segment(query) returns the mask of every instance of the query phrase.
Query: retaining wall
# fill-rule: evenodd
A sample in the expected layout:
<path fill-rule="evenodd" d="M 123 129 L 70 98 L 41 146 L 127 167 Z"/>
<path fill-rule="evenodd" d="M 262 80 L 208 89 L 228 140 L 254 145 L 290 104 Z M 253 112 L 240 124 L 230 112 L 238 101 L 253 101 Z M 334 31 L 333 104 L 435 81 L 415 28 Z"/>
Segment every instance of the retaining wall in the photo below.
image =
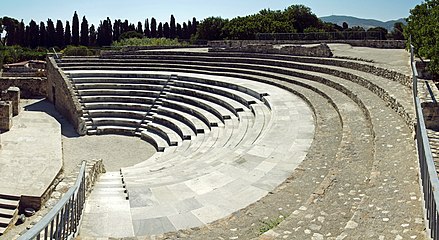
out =
<path fill-rule="evenodd" d="M 220 40 L 218 41 L 209 41 L 208 44 L 209 47 L 241 47 L 246 46 L 252 44 L 310 44 L 327 43 L 327 44 L 331 43 L 350 44 L 351 46 L 364 47 L 380 48 L 397 49 L 404 49 L 406 45 L 406 40 L 311 40 L 305 41 L 283 40 Z"/>
<path fill-rule="evenodd" d="M 4 91 L 11 87 L 18 87 L 20 90 L 20 94 L 21 98 L 29 98 L 42 97 L 46 96 L 47 92 L 47 78 L 39 77 L 0 77 L 0 91 Z"/>
<path fill-rule="evenodd" d="M 66 75 L 62 72 L 60 68 L 58 67 L 54 58 L 48 55 L 47 62 L 47 97 L 54 105 L 57 111 L 63 115 L 74 127 L 77 132 L 81 135 L 85 135 L 85 122 L 81 119 L 82 113 L 81 106 L 74 92 L 73 87 Z"/>

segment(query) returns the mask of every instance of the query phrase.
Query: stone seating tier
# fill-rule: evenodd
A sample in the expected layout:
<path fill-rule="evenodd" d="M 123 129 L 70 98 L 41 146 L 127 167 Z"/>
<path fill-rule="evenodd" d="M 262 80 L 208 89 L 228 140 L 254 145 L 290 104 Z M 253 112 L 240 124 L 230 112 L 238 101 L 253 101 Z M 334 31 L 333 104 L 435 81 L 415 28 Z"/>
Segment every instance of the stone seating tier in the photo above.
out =
<path fill-rule="evenodd" d="M 259 226 L 258 219 L 279 217 L 279 207 L 291 213 L 283 223 L 273 229 L 280 237 L 295 228 L 314 230 L 317 223 L 319 231 L 343 238 L 380 237 L 369 226 L 380 226 L 382 233 L 391 235 L 397 227 L 401 236 L 408 238 L 423 231 L 423 225 L 414 223 L 413 216 L 422 216 L 421 203 L 407 199 L 406 193 L 418 191 L 416 170 L 416 163 L 410 135 L 410 106 L 406 106 L 406 83 L 396 75 L 386 78 L 382 71 L 354 61 L 349 65 L 347 60 L 295 58 L 257 54 L 253 56 L 249 54 L 156 53 L 142 53 L 106 56 L 113 59 L 91 59 L 76 66 L 73 60 L 65 67 L 66 71 L 104 72 L 117 70 L 128 75 L 133 71 L 144 72 L 151 71 L 178 75 L 153 114 L 161 115 L 158 111 L 162 106 L 184 112 L 210 125 L 202 116 L 210 115 L 220 123 L 204 134 L 193 135 L 191 141 L 183 141 L 181 145 L 171 147 L 160 137 L 166 150 L 141 163 L 121 169 L 130 195 L 130 212 L 135 236 L 143 236 L 200 226 L 224 217 L 243 208 L 252 215 L 238 212 L 239 218 L 229 218 L 225 227 L 220 220 L 208 226 L 184 231 L 190 239 L 204 239 L 211 236 L 234 237 L 230 227 L 240 226 L 246 239 L 254 238 L 252 229 Z M 212 107 L 214 103 L 189 91 L 172 92 L 172 86 L 200 91 L 203 85 L 213 85 L 202 94 L 213 96 L 218 95 L 232 99 L 249 109 L 235 114 L 223 106 L 224 114 L 213 112 L 199 102 Z M 247 106 L 228 94 L 221 94 L 221 90 L 231 89 L 245 93 L 235 86 L 252 89 L 256 102 Z M 314 113 L 305 105 L 301 108 L 289 98 L 292 93 L 304 99 Z M 303 124 L 306 115 L 310 123 L 316 123 L 315 135 Z M 305 239 L 311 236 L 306 231 L 296 231 L 294 236 Z M 408 221 L 412 229 L 403 232 L 401 226 Z M 366 69 L 377 71 L 372 75 L 362 74 Z M 221 119 L 227 110 L 231 116 L 229 120 Z M 398 212 L 399 216 L 386 217 L 388 212 Z M 308 152 L 307 142 L 313 139 L 314 143 Z M 108 63 L 93 67 L 92 61 Z M 404 90 L 395 95 L 390 92 L 400 88 Z M 307 154 L 307 162 L 296 161 Z M 312 221 L 318 216 L 323 217 L 324 221 Z M 385 217 L 391 224 L 382 225 Z M 294 177 L 284 181 L 295 170 Z M 269 207 L 271 211 L 255 211 Z M 180 122 L 193 131 L 184 121 Z M 405 212 L 398 211 L 404 205 Z M 193 109 L 202 114 L 195 115 Z M 385 184 L 391 178 L 393 183 Z M 82 67 L 86 70 L 73 70 Z M 281 187 L 273 191 L 282 182 Z"/>

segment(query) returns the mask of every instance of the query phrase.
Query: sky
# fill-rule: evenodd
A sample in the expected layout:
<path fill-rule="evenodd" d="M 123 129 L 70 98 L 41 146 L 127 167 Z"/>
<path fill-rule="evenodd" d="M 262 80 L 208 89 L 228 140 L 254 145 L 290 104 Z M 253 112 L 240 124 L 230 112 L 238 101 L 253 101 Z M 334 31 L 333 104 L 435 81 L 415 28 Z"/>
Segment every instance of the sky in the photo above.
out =
<path fill-rule="evenodd" d="M 155 17 L 158 22 L 168 22 L 171 14 L 175 16 L 177 22 L 182 22 L 196 17 L 198 21 L 211 16 L 220 16 L 228 19 L 238 16 L 244 16 L 256 13 L 263 9 L 282 10 L 293 4 L 302 4 L 309 7 L 319 17 L 331 15 L 346 15 L 363 18 L 374 19 L 385 21 L 398 19 L 409 15 L 409 10 L 424 0 L 220 0 L 214 1 L 202 0 L 91 0 L 2 0 L 0 11 L 0 17 L 7 16 L 24 21 L 27 25 L 32 18 L 38 23 L 49 18 L 53 20 L 71 21 L 74 11 L 77 11 L 81 19 L 85 15 L 89 23 L 98 25 L 100 21 L 108 17 L 112 20 L 117 19 L 128 20 L 133 23 L 142 22 L 147 18 Z"/>

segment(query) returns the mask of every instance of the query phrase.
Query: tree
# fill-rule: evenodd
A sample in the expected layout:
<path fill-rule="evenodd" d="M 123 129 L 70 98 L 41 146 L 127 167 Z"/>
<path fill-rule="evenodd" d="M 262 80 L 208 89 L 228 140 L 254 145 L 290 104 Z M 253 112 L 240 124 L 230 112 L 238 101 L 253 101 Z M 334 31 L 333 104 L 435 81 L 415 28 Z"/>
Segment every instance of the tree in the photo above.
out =
<path fill-rule="evenodd" d="M 155 17 L 151 18 L 151 24 L 150 28 L 151 26 L 150 32 L 151 30 L 151 38 L 156 38 L 157 36 L 157 23 L 155 18 L 153 18 Z"/>
<path fill-rule="evenodd" d="M 144 31 L 144 36 L 148 38 L 152 37 L 151 36 L 151 33 L 149 25 L 149 20 L 147 19 L 145 20 Z"/>
<path fill-rule="evenodd" d="M 367 30 L 368 36 L 369 39 L 382 40 L 386 40 L 387 38 L 388 30 L 382 27 L 373 27 L 375 28 L 370 28 Z"/>
<path fill-rule="evenodd" d="M 81 27 L 81 33 L 80 40 L 80 44 L 84 46 L 88 46 L 89 44 L 89 29 L 88 22 L 85 16 L 84 16 L 82 20 Z"/>
<path fill-rule="evenodd" d="M 404 24 L 401 22 L 395 22 L 394 25 L 393 29 L 391 33 L 391 37 L 395 40 L 403 40 L 405 39 L 403 34 Z"/>
<path fill-rule="evenodd" d="M 181 36 L 183 36 L 182 31 L 182 27 L 180 23 L 177 23 L 176 32 L 176 37 L 180 39 L 184 37 Z"/>
<path fill-rule="evenodd" d="M 205 19 L 199 24 L 199 25 L 197 33 L 199 39 L 212 40 L 218 40 L 223 39 L 225 38 L 224 29 L 224 28 L 227 23 L 229 21 L 220 17 L 210 17 Z"/>
<path fill-rule="evenodd" d="M 143 30 L 142 23 L 139 21 L 137 25 L 136 31 L 141 34 L 143 35 Z"/>
<path fill-rule="evenodd" d="M 115 19 L 113 26 L 113 41 L 115 41 L 119 40 L 120 34 L 121 36 L 121 24 L 122 24 L 120 19 L 116 20 Z"/>
<path fill-rule="evenodd" d="M 19 23 L 17 20 L 9 17 L 3 17 L 2 21 L 3 27 L 3 28 L 6 32 L 5 41 L 4 39 L 5 45 L 12 46 L 18 44 L 16 43 L 17 35 L 17 31 Z"/>
<path fill-rule="evenodd" d="M 175 38 L 177 37 L 177 32 L 175 19 L 173 15 L 171 15 L 169 27 L 170 27 L 170 38 L 174 39 Z"/>
<path fill-rule="evenodd" d="M 193 34 L 194 36 L 197 32 L 198 22 L 195 17 L 193 17 L 192 22 L 191 35 Z"/>
<path fill-rule="evenodd" d="M 306 28 L 319 26 L 320 22 L 316 15 L 312 13 L 310 8 L 303 5 L 293 5 L 289 7 L 285 10 L 285 14 L 288 20 L 299 33 L 302 33 Z"/>
<path fill-rule="evenodd" d="M 17 33 L 17 35 L 16 44 L 21 46 L 25 46 L 25 25 L 23 21 L 22 19 L 18 26 Z"/>
<path fill-rule="evenodd" d="M 47 42 L 47 33 L 45 23 L 41 21 L 40 23 L 39 30 L 39 43 L 38 45 L 42 47 L 44 47 L 48 45 Z"/>
<path fill-rule="evenodd" d="M 60 47 L 58 48 L 63 48 L 65 47 L 65 43 L 64 28 L 61 20 L 57 20 L 57 22 L 55 32 L 55 36 L 54 45 Z"/>
<path fill-rule="evenodd" d="M 74 13 L 72 24 L 72 44 L 76 46 L 79 45 L 79 20 L 76 10 Z"/>
<path fill-rule="evenodd" d="M 46 47 L 50 48 L 51 47 L 55 46 L 55 29 L 53 21 L 50 19 L 48 19 L 47 22 L 47 34 Z"/>
<path fill-rule="evenodd" d="M 69 21 L 66 21 L 65 32 L 64 36 L 65 38 L 65 45 L 67 45 L 67 46 L 71 44 L 72 37 L 71 33 L 71 29 Z"/>
<path fill-rule="evenodd" d="M 162 22 L 160 22 L 157 29 L 157 36 L 158 38 L 162 38 L 163 36 L 163 26 Z"/>
<path fill-rule="evenodd" d="M 97 33 L 94 25 L 92 24 L 89 30 L 89 46 L 95 47 L 96 45 L 97 47 Z"/>
<path fill-rule="evenodd" d="M 349 27 L 347 22 L 343 22 L 342 25 L 343 30 L 347 30 Z"/>
<path fill-rule="evenodd" d="M 421 57 L 427 58 L 431 60 L 428 66 L 429 71 L 439 74 L 439 22 L 437 19 L 439 15 L 439 1 L 435 0 L 426 0 L 425 2 L 417 6 L 410 11 L 410 15 L 407 19 L 407 25 L 403 32 L 406 39 L 411 39 L 411 43 L 415 48 L 416 54 Z"/>
<path fill-rule="evenodd" d="M 163 26 L 163 37 L 168 38 L 170 38 L 170 28 L 168 23 L 166 22 Z"/>
<path fill-rule="evenodd" d="M 34 20 L 31 20 L 29 24 L 29 46 L 32 48 L 36 48 L 39 44 L 39 31 L 38 26 Z"/>
<path fill-rule="evenodd" d="M 190 38 L 189 29 L 188 31 L 188 26 L 185 21 L 184 23 L 183 21 L 182 32 L 182 39 L 184 39 L 188 40 Z"/>

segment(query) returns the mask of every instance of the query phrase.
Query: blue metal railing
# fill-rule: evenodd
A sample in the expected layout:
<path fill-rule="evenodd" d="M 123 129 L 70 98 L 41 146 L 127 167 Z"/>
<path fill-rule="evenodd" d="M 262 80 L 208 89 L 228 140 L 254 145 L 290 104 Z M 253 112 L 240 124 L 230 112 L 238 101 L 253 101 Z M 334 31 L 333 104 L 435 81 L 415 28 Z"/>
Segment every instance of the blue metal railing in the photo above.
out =
<path fill-rule="evenodd" d="M 70 239 L 77 235 L 80 222 L 84 207 L 86 190 L 85 185 L 85 173 L 86 163 L 83 162 L 76 182 L 53 208 L 35 225 L 24 234 L 18 238 L 18 240 L 43 239 L 54 239 L 59 240 Z"/>
<path fill-rule="evenodd" d="M 417 148 L 419 160 L 421 181 L 424 198 L 426 217 L 427 218 L 430 230 L 430 235 L 434 240 L 439 239 L 439 228 L 438 224 L 439 218 L 438 206 L 439 202 L 439 181 L 429 142 L 420 100 L 417 94 L 418 74 L 414 58 L 414 47 L 410 44 L 411 58 L 411 65 L 413 77 L 413 94 L 416 113 L 417 121 L 416 132 Z"/>

